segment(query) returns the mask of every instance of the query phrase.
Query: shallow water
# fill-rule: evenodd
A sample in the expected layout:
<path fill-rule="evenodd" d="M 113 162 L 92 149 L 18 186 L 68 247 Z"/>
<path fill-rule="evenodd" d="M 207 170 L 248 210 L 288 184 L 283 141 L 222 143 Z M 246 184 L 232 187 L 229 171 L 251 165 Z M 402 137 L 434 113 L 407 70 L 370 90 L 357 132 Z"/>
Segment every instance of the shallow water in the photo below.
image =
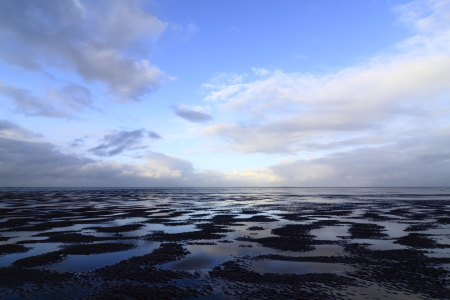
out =
<path fill-rule="evenodd" d="M 227 278 L 229 262 L 245 261 L 238 268 L 260 274 L 337 274 L 363 280 L 368 287 L 355 296 L 348 290 L 347 299 L 365 299 L 364 293 L 371 293 L 371 281 L 384 286 L 370 296 L 380 295 L 399 300 L 406 290 L 414 288 L 414 282 L 406 280 L 403 287 L 380 282 L 378 261 L 360 268 L 358 264 L 372 255 L 372 251 L 401 251 L 409 249 L 423 251 L 425 257 L 450 258 L 450 226 L 447 220 L 450 216 L 450 188 L 221 188 L 131 189 L 0 189 L 2 215 L 0 221 L 0 236 L 11 239 L 0 241 L 0 245 L 23 245 L 30 248 L 27 252 L 0 254 L 0 267 L 12 266 L 17 260 L 63 250 L 63 246 L 74 244 L 123 243 L 136 245 L 134 249 L 123 251 L 73 255 L 63 255 L 62 261 L 40 265 L 34 269 L 83 274 L 118 263 L 123 260 L 152 253 L 165 243 L 177 243 L 189 252 L 169 261 L 159 263 L 150 270 L 163 270 L 199 272 L 200 278 L 172 279 L 185 285 L 213 285 L 214 297 L 227 297 L 225 285 L 234 286 L 239 279 Z M 70 231 L 79 241 L 57 240 L 66 236 L 62 233 L 54 239 L 49 236 L 60 231 Z M 434 223 L 433 227 L 412 231 L 405 231 L 410 225 Z M 265 255 L 277 255 L 280 259 L 253 259 Z M 142 227 L 127 231 L 121 227 L 134 224 Z M 298 258 L 312 261 L 283 261 L 284 257 Z M 98 288 L 84 287 L 81 294 L 85 295 Z M 336 287 L 330 287 L 329 295 L 335 295 Z M 413 292 L 414 297 L 421 299 L 426 296 Z M 210 281 L 211 276 L 219 276 L 216 283 Z M 448 262 L 439 264 L 448 271 Z M 103 228 L 109 232 L 97 231 L 98 226 Z M 327 261 L 325 257 L 335 257 L 334 261 Z M 414 234 L 422 234 L 416 242 Z M 367 280 L 366 276 L 373 276 L 373 281 Z M 15 294 L 8 299 L 21 298 Z M 428 270 L 423 276 L 432 276 Z M 430 268 L 438 267 L 434 261 Z"/>
<path fill-rule="evenodd" d="M 325 263 L 309 262 L 301 262 L 283 261 L 267 260 L 258 261 L 252 262 L 250 268 L 255 271 L 259 273 L 288 273 L 295 274 L 318 273 L 340 273 L 353 270 L 353 268 L 349 266 L 342 264 Z"/>
<path fill-rule="evenodd" d="M 66 259 L 59 263 L 57 263 L 44 267 L 45 269 L 63 272 L 85 272 L 111 265 L 120 261 L 134 256 L 138 256 L 150 253 L 153 250 L 159 247 L 160 243 L 156 242 L 138 241 L 137 243 L 138 247 L 130 250 L 110 253 L 83 255 L 69 255 Z"/>

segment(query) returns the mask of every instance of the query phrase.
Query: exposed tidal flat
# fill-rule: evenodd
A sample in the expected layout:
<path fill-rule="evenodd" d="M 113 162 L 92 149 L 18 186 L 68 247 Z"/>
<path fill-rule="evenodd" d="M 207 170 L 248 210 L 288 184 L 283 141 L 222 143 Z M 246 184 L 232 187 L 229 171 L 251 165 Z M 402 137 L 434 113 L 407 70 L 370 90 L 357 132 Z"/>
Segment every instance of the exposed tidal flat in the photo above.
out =
<path fill-rule="evenodd" d="M 0 189 L 0 299 L 315 299 L 450 299 L 450 188 L 209 188 L 121 189 L 10 189 Z"/>

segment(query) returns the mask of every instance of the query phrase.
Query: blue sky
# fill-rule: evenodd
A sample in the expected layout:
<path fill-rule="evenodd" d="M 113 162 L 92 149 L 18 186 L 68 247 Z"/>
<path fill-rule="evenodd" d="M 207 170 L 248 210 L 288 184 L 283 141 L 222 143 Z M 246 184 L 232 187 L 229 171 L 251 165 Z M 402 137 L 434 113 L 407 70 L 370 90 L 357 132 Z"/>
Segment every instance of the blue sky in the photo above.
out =
<path fill-rule="evenodd" d="M 0 3 L 0 181 L 3 186 L 383 186 L 447 186 L 450 181 L 450 109 L 450 0 L 306 1 L 156 1 L 6 0 Z"/>

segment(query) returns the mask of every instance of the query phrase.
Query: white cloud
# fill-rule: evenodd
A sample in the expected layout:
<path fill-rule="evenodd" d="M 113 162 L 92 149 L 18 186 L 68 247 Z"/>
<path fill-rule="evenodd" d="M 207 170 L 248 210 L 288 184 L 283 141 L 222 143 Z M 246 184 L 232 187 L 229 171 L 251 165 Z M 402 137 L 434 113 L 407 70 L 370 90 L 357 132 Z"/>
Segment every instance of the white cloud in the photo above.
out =
<path fill-rule="evenodd" d="M 396 9 L 402 13 L 402 18 L 413 24 L 417 30 L 417 35 L 400 44 L 401 53 L 379 55 L 363 64 L 329 74 L 315 74 L 285 73 L 281 71 L 274 71 L 269 76 L 252 81 L 244 82 L 245 76 L 233 75 L 236 81 L 219 81 L 220 84 L 209 84 L 204 86 L 211 89 L 206 101 L 218 101 L 222 109 L 250 117 L 247 122 L 240 119 L 235 123 L 212 125 L 204 129 L 204 133 L 221 137 L 228 141 L 232 149 L 242 153 L 254 152 L 273 153 L 293 153 L 303 150 L 316 150 L 327 146 L 352 142 L 356 146 L 364 146 L 369 139 L 384 144 L 413 135 L 420 135 L 431 127 L 443 126 L 449 123 L 448 116 L 450 112 L 450 25 L 448 17 L 450 13 L 450 1 L 446 0 L 436 1 L 418 1 Z"/>
<path fill-rule="evenodd" d="M 169 27 L 178 37 L 180 40 L 184 40 L 185 41 L 190 39 L 194 36 L 200 31 L 200 27 L 192 23 L 190 23 L 186 25 L 177 24 L 175 23 L 171 23 Z"/>
<path fill-rule="evenodd" d="M 186 33 L 184 37 L 186 39 L 188 39 L 195 35 L 200 29 L 199 27 L 191 23 L 186 26 Z"/>
<path fill-rule="evenodd" d="M 266 69 L 262 68 L 252 68 L 252 70 L 255 74 L 255 75 L 263 77 L 269 75 L 270 75 L 270 71 Z"/>
<path fill-rule="evenodd" d="M 44 0 L 28 1 L 0 1 L 0 59 L 9 64 L 29 70 L 47 72 L 51 67 L 70 72 L 75 72 L 86 81 L 99 81 L 105 83 L 110 92 L 122 101 L 133 100 L 137 101 L 150 92 L 157 90 L 160 84 L 170 78 L 145 59 L 136 59 L 132 48 L 143 38 L 155 38 L 166 28 L 166 24 L 155 17 L 139 9 L 134 1 L 113 0 L 109 1 L 84 1 L 72 0 L 57 2 Z"/>
<path fill-rule="evenodd" d="M 230 85 L 235 85 L 243 82 L 244 78 L 248 75 L 246 74 L 229 73 L 223 72 L 225 73 L 220 73 L 214 76 L 210 81 L 211 82 L 202 85 L 203 88 L 221 89 Z"/>
<path fill-rule="evenodd" d="M 160 153 L 154 152 L 150 152 L 144 157 L 149 161 L 144 165 L 147 170 L 144 174 L 145 177 L 170 177 L 178 179 L 182 181 L 188 179 L 192 180 L 192 174 L 193 168 L 192 163 L 186 160 L 168 155 Z"/>

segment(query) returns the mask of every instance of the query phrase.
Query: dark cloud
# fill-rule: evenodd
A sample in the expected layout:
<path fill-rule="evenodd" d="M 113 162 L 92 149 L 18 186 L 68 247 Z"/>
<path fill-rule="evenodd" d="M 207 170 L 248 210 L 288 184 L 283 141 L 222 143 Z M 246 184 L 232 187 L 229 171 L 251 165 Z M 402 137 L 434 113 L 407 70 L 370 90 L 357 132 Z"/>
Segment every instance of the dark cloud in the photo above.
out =
<path fill-rule="evenodd" d="M 157 139 L 161 139 L 162 137 L 156 133 L 151 131 L 147 131 L 148 137 L 150 138 Z"/>
<path fill-rule="evenodd" d="M 84 143 L 85 142 L 84 139 L 80 138 L 76 138 L 78 139 L 74 139 L 69 145 L 72 147 L 77 147 Z"/>
<path fill-rule="evenodd" d="M 172 111 L 173 110 L 175 114 L 182 118 L 191 122 L 200 123 L 208 122 L 209 121 L 213 119 L 214 118 L 210 115 L 206 113 L 196 109 L 183 105 L 174 105 L 176 106 L 172 106 Z"/>
<path fill-rule="evenodd" d="M 366 147 L 344 152 L 339 152 L 315 159 L 286 162 L 270 167 L 278 176 L 284 178 L 286 185 L 299 186 L 333 186 L 350 187 L 417 186 L 448 186 L 450 175 L 450 156 L 449 152 L 434 153 L 434 149 L 448 149 L 450 145 L 450 137 L 434 137 L 413 138 L 402 140 L 395 144 L 376 147 Z"/>
<path fill-rule="evenodd" d="M 450 157 L 448 152 L 432 152 L 435 148 L 450 149 L 450 139 L 444 136 L 400 141 L 396 144 L 377 147 L 367 147 L 308 160 L 286 161 L 268 168 L 228 172 L 223 172 L 216 170 L 195 170 L 191 162 L 177 157 L 155 152 L 149 152 L 141 157 L 147 160 L 145 164 L 119 163 L 112 161 L 99 161 L 81 156 L 61 152 L 55 145 L 48 143 L 26 141 L 0 136 L 0 181 L 3 186 L 86 186 L 92 187 L 107 186 L 141 187 L 150 186 L 277 186 L 281 185 L 319 187 L 330 186 L 366 187 L 375 186 L 448 186 L 448 178 L 450 178 Z M 0 121 L 0 133 L 12 130 L 26 130 L 9 121 Z M 113 142 L 119 135 L 108 138 Z M 146 130 L 142 135 L 150 135 Z"/>
<path fill-rule="evenodd" d="M 0 118 L 0 136 L 8 137 L 23 138 L 33 138 L 40 137 L 43 135 L 36 133 L 34 133 L 22 127 L 15 123 L 8 120 L 1 120 Z"/>
<path fill-rule="evenodd" d="M 92 106 L 93 101 L 91 98 L 91 93 L 89 89 L 83 86 L 75 84 L 70 84 L 65 86 L 61 89 L 48 89 L 45 97 L 39 97 L 34 95 L 28 90 L 12 86 L 8 86 L 0 82 L 0 93 L 13 102 L 16 107 L 15 111 L 30 116 L 38 116 L 58 118 L 65 118 L 70 119 L 74 117 L 73 112 L 82 110 L 86 108 L 94 109 Z"/>
<path fill-rule="evenodd" d="M 2 186 L 30 186 L 53 187 L 94 187 L 111 186 L 140 187 L 179 186 L 186 185 L 193 173 L 192 164 L 184 160 L 152 151 L 148 156 L 149 163 L 142 165 L 131 163 L 118 163 L 111 161 L 101 162 L 78 155 L 62 153 L 54 144 L 46 143 L 32 142 L 0 137 L 0 181 Z"/>
<path fill-rule="evenodd" d="M 130 150 L 146 148 L 146 146 L 142 147 L 137 147 L 143 140 L 146 136 L 153 139 L 161 139 L 161 136 L 154 132 L 143 129 L 138 129 L 140 130 L 128 131 L 123 130 L 115 133 L 109 134 L 104 136 L 102 140 L 105 142 L 95 147 L 88 150 L 98 156 L 106 156 L 110 157 L 121 153 L 126 150 Z"/>
<path fill-rule="evenodd" d="M 1 131 L 12 130 L 17 130 L 22 128 L 18 125 L 10 121 L 6 120 L 0 120 L 0 133 Z"/>
<path fill-rule="evenodd" d="M 143 37 L 155 37 L 165 29 L 166 25 L 155 17 L 141 10 L 135 5 L 136 1 L 105 0 L 95 1 L 83 1 L 69 0 L 65 1 L 39 0 L 32 1 L 24 0 L 0 1 L 0 59 L 9 64 L 29 70 L 45 72 L 46 67 L 57 68 L 65 71 L 70 70 L 75 72 L 87 81 L 100 81 L 106 84 L 117 97 L 123 100 L 139 100 L 141 96 L 157 89 L 162 81 L 168 78 L 165 74 L 152 65 L 146 60 L 137 61 L 131 54 L 133 46 Z"/>
<path fill-rule="evenodd" d="M 93 160 L 72 155 L 66 155 L 58 151 L 56 147 L 49 143 L 41 143 L 24 141 L 6 138 L 0 138 L 0 160 L 2 163 L 2 167 L 0 171 L 0 176 L 2 182 L 14 182 L 14 180 L 24 183 L 22 179 L 40 180 L 44 178 L 48 181 L 62 178 L 73 177 L 75 169 L 79 172 L 81 167 L 87 164 L 95 162 Z"/>
<path fill-rule="evenodd" d="M 442 163 L 449 162 L 450 162 L 450 152 L 440 152 L 438 153 L 433 153 L 425 154 L 418 156 L 419 159 L 429 163 L 442 162 Z"/>

